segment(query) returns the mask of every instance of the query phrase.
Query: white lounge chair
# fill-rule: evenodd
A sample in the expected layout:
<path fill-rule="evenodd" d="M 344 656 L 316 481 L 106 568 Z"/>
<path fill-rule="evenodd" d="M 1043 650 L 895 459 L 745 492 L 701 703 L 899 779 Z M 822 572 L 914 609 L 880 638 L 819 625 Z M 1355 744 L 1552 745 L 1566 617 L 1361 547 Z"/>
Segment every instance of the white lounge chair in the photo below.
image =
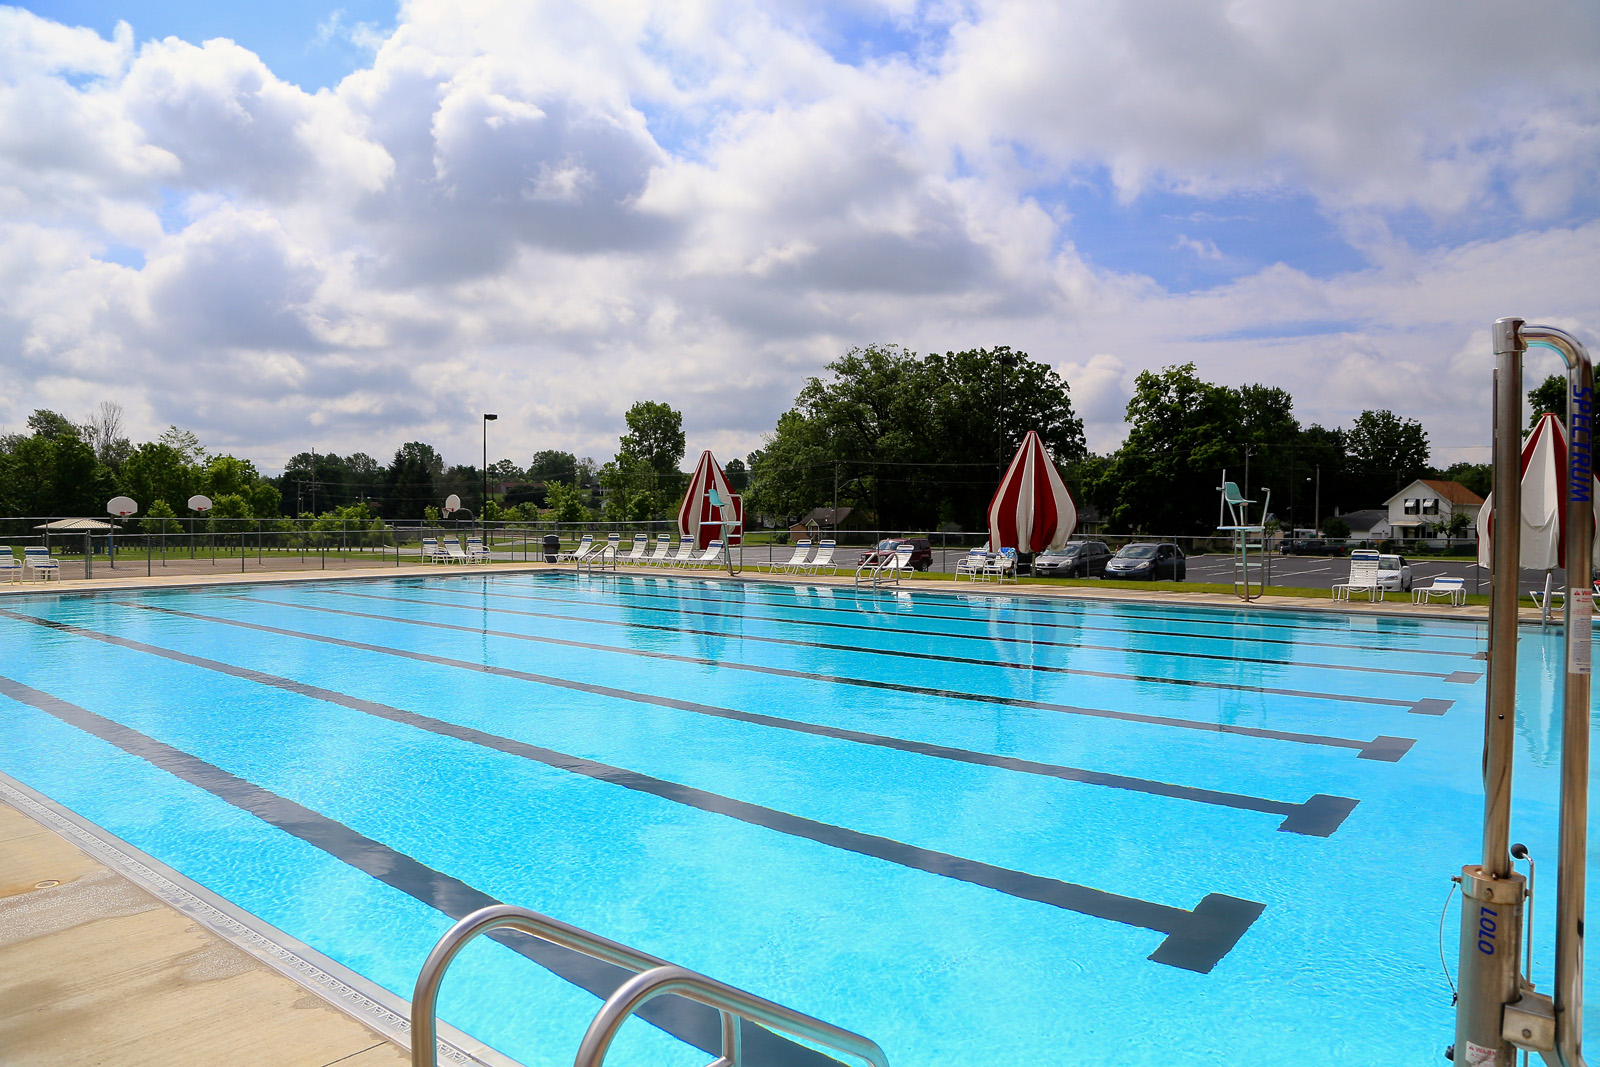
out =
<path fill-rule="evenodd" d="M 663 534 L 658 536 L 653 553 L 645 560 L 650 566 L 665 566 L 673 545 L 670 535 Z"/>
<path fill-rule="evenodd" d="M 864 578 L 876 585 L 892 581 L 898 583 L 902 575 L 911 570 L 910 560 L 915 547 L 907 543 L 902 543 L 883 559 L 873 559 L 878 553 L 869 554 L 867 561 L 858 566 L 855 573 L 855 584 L 860 584 Z"/>
<path fill-rule="evenodd" d="M 23 563 L 14 555 L 9 547 L 0 547 L 0 574 L 5 574 L 9 582 L 21 582 L 23 569 Z"/>
<path fill-rule="evenodd" d="M 797 568 L 797 573 L 818 574 L 825 567 L 832 573 L 836 573 L 836 567 L 832 564 L 832 559 L 836 546 L 835 540 L 825 539 L 820 542 L 814 557 Z"/>
<path fill-rule="evenodd" d="M 685 566 L 698 569 L 698 568 L 717 565 L 720 561 L 724 542 L 719 539 L 710 542 L 702 554 L 687 561 Z"/>
<path fill-rule="evenodd" d="M 955 570 L 955 576 L 958 580 L 964 576 L 971 580 L 976 581 L 985 578 L 984 571 L 989 558 L 987 552 L 982 549 L 973 549 L 964 557 L 958 561 Z"/>
<path fill-rule="evenodd" d="M 443 547 L 447 557 L 446 562 L 467 564 L 471 560 L 455 537 L 446 537 L 443 542 Z"/>
<path fill-rule="evenodd" d="M 1350 553 L 1350 571 L 1346 582 L 1333 585 L 1332 589 L 1334 600 L 1349 600 L 1353 592 L 1366 592 L 1370 601 L 1379 602 L 1384 599 L 1384 591 L 1378 581 L 1380 554 L 1372 550 L 1357 550 Z"/>
<path fill-rule="evenodd" d="M 571 555 L 571 559 L 575 562 L 582 563 L 597 559 L 608 548 L 613 547 L 611 541 L 595 541 L 591 538 L 587 538 Z"/>
<path fill-rule="evenodd" d="M 639 565 L 643 563 L 650 545 L 649 534 L 640 533 L 635 535 L 630 552 L 623 556 L 619 556 L 617 562 L 632 565 Z"/>
<path fill-rule="evenodd" d="M 42 546 L 30 546 L 24 548 L 24 564 L 25 570 L 32 570 L 36 576 L 42 574 L 47 582 L 52 578 L 60 579 L 60 566 L 59 561 L 50 556 L 49 548 Z"/>
<path fill-rule="evenodd" d="M 466 553 L 468 557 L 468 562 L 486 562 L 490 559 L 488 551 L 480 537 L 469 536 L 466 543 Z"/>
<path fill-rule="evenodd" d="M 1434 578 L 1430 586 L 1415 586 L 1412 591 L 1414 605 L 1429 603 L 1433 597 L 1447 598 L 1452 606 L 1464 606 L 1466 596 L 1465 579 L 1460 577 L 1441 577 Z"/>
<path fill-rule="evenodd" d="M 442 563 L 448 561 L 448 555 L 439 544 L 437 538 L 424 536 L 421 540 L 421 554 L 424 561 L 431 563 Z"/>
<path fill-rule="evenodd" d="M 695 548 L 695 538 L 687 536 L 682 536 L 679 541 L 676 554 L 667 556 L 664 562 L 668 566 L 682 566 L 687 564 L 692 560 Z"/>
<path fill-rule="evenodd" d="M 557 556 L 557 562 L 572 561 L 587 553 L 594 539 L 592 534 L 584 534 L 574 548 L 560 552 Z"/>
<path fill-rule="evenodd" d="M 771 572 L 786 571 L 797 571 L 804 566 L 811 551 L 812 543 L 809 538 L 797 541 L 789 560 L 783 561 L 770 560 L 759 568 Z"/>
<path fill-rule="evenodd" d="M 1017 553 L 1015 548 L 1005 547 L 990 556 L 984 566 L 983 575 L 985 580 L 992 579 L 1000 583 L 1008 581 L 1014 582 L 1018 580 L 1016 565 Z"/>

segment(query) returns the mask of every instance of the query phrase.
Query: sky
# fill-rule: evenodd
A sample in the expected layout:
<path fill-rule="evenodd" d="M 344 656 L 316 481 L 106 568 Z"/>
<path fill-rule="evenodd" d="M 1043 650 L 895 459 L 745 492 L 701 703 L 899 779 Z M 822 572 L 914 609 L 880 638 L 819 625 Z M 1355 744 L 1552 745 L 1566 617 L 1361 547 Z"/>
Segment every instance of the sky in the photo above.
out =
<path fill-rule="evenodd" d="M 175 424 L 270 471 L 300 451 L 365 452 L 386 461 L 403 441 L 430 441 L 452 462 L 478 462 L 487 411 L 490 455 L 525 463 L 539 448 L 609 458 L 633 401 L 664 400 L 683 412 L 691 457 L 706 447 L 725 460 L 757 448 L 807 379 L 855 346 L 889 342 L 922 352 L 1011 345 L 1060 370 L 1096 451 L 1116 446 L 1136 374 L 1192 361 L 1207 380 L 1287 388 L 1302 422 L 1346 426 L 1364 408 L 1388 408 L 1425 424 L 1437 463 L 1487 459 L 1491 322 L 1507 314 L 1565 327 L 1600 351 L 1600 6 L 1589 0 L 1451 1 L 1117 0 L 708 0 L 313 2 L 62 0 L 0 9 L 0 427 L 16 430 L 38 406 L 82 419 L 104 399 L 120 403 L 135 441 Z M 1529 385 L 1558 366 L 1555 355 L 1529 355 Z"/>

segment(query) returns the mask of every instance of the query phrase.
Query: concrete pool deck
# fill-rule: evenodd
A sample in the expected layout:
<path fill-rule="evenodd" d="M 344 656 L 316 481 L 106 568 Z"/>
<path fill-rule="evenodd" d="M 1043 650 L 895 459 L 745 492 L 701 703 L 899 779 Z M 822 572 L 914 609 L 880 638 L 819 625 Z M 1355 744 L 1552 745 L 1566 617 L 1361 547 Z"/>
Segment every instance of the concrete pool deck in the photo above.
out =
<path fill-rule="evenodd" d="M 241 1063 L 289 1067 L 373 1067 L 410 1062 L 404 1044 L 341 1008 L 299 975 L 272 966 L 98 860 L 54 826 L 0 797 L 0 1005 L 0 1048 L 8 1065 L 161 1064 L 165 1067 Z M 30 595 L 112 595 L 151 590 L 399 577 L 571 572 L 571 564 L 494 562 L 470 567 L 427 565 L 116 577 L 0 585 L 0 598 Z M 897 590 L 1226 607 L 1242 603 L 1226 594 L 985 583 L 916 577 L 890 588 Z M 1256 608 L 1485 623 L 1487 608 L 1355 601 L 1273 596 L 1253 602 Z M 853 577 L 743 572 L 740 581 L 852 587 Z M 727 579 L 725 571 L 628 567 L 623 573 Z M 1524 609 L 1524 621 L 1538 623 L 1538 612 Z M 478 1046 L 473 1054 L 504 1063 Z"/>

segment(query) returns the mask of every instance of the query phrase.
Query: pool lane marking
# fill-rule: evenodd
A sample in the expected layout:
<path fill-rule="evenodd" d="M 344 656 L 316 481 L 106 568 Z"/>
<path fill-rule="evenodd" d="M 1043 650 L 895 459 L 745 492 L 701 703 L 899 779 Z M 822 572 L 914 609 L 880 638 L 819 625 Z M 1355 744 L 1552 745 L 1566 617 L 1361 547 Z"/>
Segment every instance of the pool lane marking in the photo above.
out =
<path fill-rule="evenodd" d="M 297 682 L 262 675 L 262 684 L 289 683 L 285 688 L 386 719 L 708 812 L 857 854 L 1081 914 L 1168 935 L 1147 959 L 1206 974 L 1231 950 L 1265 908 L 1263 903 L 1210 892 L 1191 911 L 989 864 L 821 822 L 603 764 Z M 387 881 L 388 867 L 368 857 L 375 847 L 395 859 L 409 860 L 425 878 L 449 880 L 447 900 L 456 910 L 438 909 L 456 918 L 494 901 L 465 900 L 459 889 L 478 892 L 315 812 L 142 733 L 1 675 L 0 693 L 52 715 L 144 759 L 343 859 L 340 849 L 361 855 L 369 864 L 351 864 Z M 331 839 L 332 848 L 304 834 L 309 825 Z"/>
<path fill-rule="evenodd" d="M 869 688 L 1072 715 L 1319 746 L 1357 750 L 1358 758 L 1384 762 L 1398 762 L 1417 742 L 1413 738 L 1379 735 L 1370 741 L 1299 732 L 1285 731 L 1051 703 L 1024 698 L 966 693 L 896 684 L 861 681 L 854 684 Z M 219 616 L 210 616 L 131 601 L 118 601 L 122 606 L 263 631 L 480 671 L 500 672 L 545 684 L 660 705 L 753 722 L 772 718 L 772 725 L 791 723 L 790 728 L 822 733 L 833 728 L 677 700 L 533 674 L 423 654 L 241 621 Z M 36 618 L 0 609 L 0 615 L 32 620 Z M 242 594 L 234 599 L 249 600 Z"/>
<path fill-rule="evenodd" d="M 1331 837 L 1358 803 L 1356 799 L 1316 793 L 1303 802 L 1295 803 L 1054 764 L 809 723 L 666 698 L 647 698 L 641 694 L 582 683 L 569 683 L 539 675 L 497 667 L 487 673 L 507 673 L 524 680 L 636 703 L 647 702 L 693 713 L 958 762 L 1204 804 L 1284 816 L 1279 831 L 1319 837 Z M 352 701 L 365 701 L 316 686 L 77 625 L 0 611 L 0 615 L 23 619 L 51 629 L 291 691 L 356 706 Z M 429 655 L 428 662 L 483 671 L 483 665 Z M 317 639 L 315 635 L 274 631 L 296 639 Z M 327 637 L 330 642 L 346 644 L 366 650 L 372 647 Z"/>
<path fill-rule="evenodd" d="M 1007 643 L 1033 647 L 1080 649 L 1145 656 L 1263 664 L 1269 666 L 1339 670 L 1424 678 L 1448 682 L 1470 684 L 1481 676 L 1470 672 L 1427 672 L 1377 667 L 1256 658 L 1203 653 L 1143 649 L 976 634 L 912 630 L 891 630 L 857 624 L 802 620 L 784 620 L 758 615 L 690 609 L 689 613 L 716 619 L 748 619 L 781 625 L 787 623 L 808 627 L 826 627 L 878 634 L 895 633 L 909 636 Z M 408 597 L 387 596 L 322 587 L 306 590 L 319 594 L 524 616 L 607 626 L 665 631 L 827 650 L 1020 669 L 1036 669 L 1027 665 L 1008 661 L 942 655 L 859 645 L 842 645 L 796 639 L 612 619 L 604 619 Z M 543 603 L 571 603 L 557 598 L 494 592 L 487 594 L 500 599 L 535 601 Z M 659 612 L 675 610 L 664 606 L 618 604 L 618 609 Z M 467 597 L 484 595 L 465 590 L 433 587 L 427 591 Z"/>
<path fill-rule="evenodd" d="M 1244 625 L 1267 629 L 1336 633 L 1349 632 L 1348 618 L 1340 620 L 1344 625 L 1321 626 L 1312 621 L 1281 622 L 1272 617 L 1281 614 L 1274 609 L 1256 610 L 1245 615 L 1245 623 L 1220 617 L 1221 608 L 1216 613 L 1180 615 L 1164 607 L 1159 614 L 1140 610 L 1112 610 L 1092 611 L 1084 608 L 1059 610 L 1059 599 L 1024 595 L 1007 594 L 1004 600 L 985 594 L 969 594 L 907 588 L 900 590 L 942 604 L 954 600 L 967 607 L 973 607 L 972 595 L 982 596 L 988 603 L 984 607 L 1018 608 L 1039 614 L 1084 619 L 1108 617 L 1169 624 L 1175 622 L 1199 626 Z M 1476 632 L 1469 634 L 1395 629 L 1371 632 L 1374 636 L 1414 636 L 1482 643 L 1486 639 Z M 832 607 L 800 604 L 797 597 L 794 606 L 803 610 L 824 611 L 851 611 L 850 603 L 871 607 L 883 602 L 877 598 L 863 598 L 850 587 L 811 587 L 816 588 L 834 588 L 851 594 L 848 600 L 841 600 Z M 997 622 L 1008 625 L 1032 625 L 1068 628 L 1064 624 L 975 618 L 971 615 L 918 614 L 920 617 L 962 621 Z M 634 576 L 613 572 L 606 577 L 626 578 L 630 581 L 640 580 L 673 581 L 692 576 L 693 572 L 664 576 Z M 786 583 L 762 583 L 762 588 L 791 592 L 794 585 Z M 1266 643 L 1321 644 L 1271 638 L 1249 638 Z M 1200 638 L 1238 640 L 1228 635 L 1183 634 Z M 1430 622 L 1477 626 L 1481 624 L 1439 619 Z M 567 574 L 551 574 L 545 581 L 568 581 Z M 1427 649 L 1428 654 L 1450 655 L 1470 654 Z M 1370 646 L 1322 644 L 1321 647 L 1369 648 Z M 1084 627 L 1128 632 L 1126 628 L 1104 627 Z M 1400 620 L 1417 625 L 1428 625 L 1421 620 Z M 1141 630 L 1140 633 L 1169 633 L 1163 630 Z M 528 582 L 517 582 L 524 587 L 535 587 Z M 1425 651 L 1421 650 L 1388 649 L 1392 651 Z"/>
<path fill-rule="evenodd" d="M 540 635 L 485 629 L 429 620 L 418 620 L 279 600 L 249 594 L 239 599 L 291 609 L 489 636 L 624 655 L 711 666 L 775 676 L 873 688 L 882 688 L 940 695 L 946 692 L 894 683 L 814 673 L 757 664 L 711 659 L 651 650 L 631 649 Z M 1017 664 L 1011 665 L 993 664 L 1026 671 L 1231 691 L 1404 708 L 1414 714 L 1443 715 L 1455 702 L 1436 698 L 1406 699 L 1339 694 L 1199 680 L 1163 678 L 1075 668 Z"/>
<path fill-rule="evenodd" d="M 994 625 L 1068 630 L 1075 632 L 1090 630 L 1101 632 L 1241 643 L 1289 645 L 1298 648 L 1327 648 L 1378 651 L 1395 654 L 1473 658 L 1476 653 L 1438 649 L 1378 648 L 1368 645 L 1258 637 L 1240 637 L 1229 634 L 1212 634 L 1080 624 L 1072 625 L 1031 620 L 999 619 L 914 612 L 907 615 L 891 616 L 897 618 L 933 619 L 986 626 Z M 727 598 L 681 596 L 673 594 L 626 589 L 618 589 L 628 596 L 740 606 L 740 602 Z M 826 607 L 799 603 L 785 604 L 759 601 L 755 604 L 779 611 L 789 610 L 835 614 L 845 613 L 858 614 L 857 609 L 845 606 Z M 1204 621 L 1175 618 L 1163 621 L 1190 622 L 1198 626 L 1213 625 Z M 1149 620 L 1153 617 L 1137 615 L 1118 615 L 1114 617 Z M 785 619 L 762 615 L 748 617 L 801 622 L 806 620 Z M 1053 613 L 1088 619 L 1097 616 L 1059 612 Z M 1475 637 L 1440 635 L 1451 639 L 1482 640 Z M 513 584 L 519 588 L 539 588 L 539 586 L 518 582 Z M 941 594 L 919 591 L 917 595 L 933 597 Z M 1331 628 L 1293 627 L 1321 631 Z M 1264 625 L 1251 621 L 1248 626 Z M 429 579 L 420 579 L 419 584 L 426 583 Z M 1347 626 L 1338 632 L 1348 632 Z M 631 583 L 634 576 L 626 576 Z M 1273 626 L 1280 629 L 1292 627 Z M 752 602 L 744 601 L 744 607 Z M 872 601 L 858 601 L 867 604 Z"/>
<path fill-rule="evenodd" d="M 25 684 L 0 675 L 0 694 L 32 707 L 152 765 L 298 839 L 455 920 L 502 901 L 328 817 L 141 732 Z M 631 971 L 531 936 L 507 931 L 493 931 L 489 937 L 602 1000 L 633 975 Z M 721 1049 L 720 1016 L 715 1010 L 670 995 L 663 1011 L 652 1011 L 648 1002 L 638 1014 L 670 1035 L 715 1056 Z M 745 1026 L 746 1055 L 754 1062 L 780 1067 L 839 1067 L 838 1062 L 761 1027 Z"/>

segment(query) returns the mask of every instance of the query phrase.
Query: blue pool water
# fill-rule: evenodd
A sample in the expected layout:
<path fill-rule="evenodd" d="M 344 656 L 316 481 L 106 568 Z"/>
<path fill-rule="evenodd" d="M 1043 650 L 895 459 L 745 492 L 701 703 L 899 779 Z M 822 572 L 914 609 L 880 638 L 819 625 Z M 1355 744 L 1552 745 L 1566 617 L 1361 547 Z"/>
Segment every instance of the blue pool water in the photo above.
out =
<path fill-rule="evenodd" d="M 492 899 L 532 907 L 873 1037 L 896 1067 L 971 1064 L 1327 1065 L 1436 1062 L 1453 1028 L 1437 933 L 1450 875 L 1477 855 L 1481 814 L 1482 627 L 1446 621 L 837 589 L 710 580 L 559 575 L 446 576 L 16 600 L 0 605 L 0 769 L 371 979 L 407 997 L 425 953 L 457 915 Z M 567 965 L 485 941 L 465 952 L 444 989 L 442 1017 L 529 1065 L 568 1063 L 598 1000 Z M 1557 638 L 1524 635 L 1514 833 L 1542 862 L 1555 860 Z M 710 1057 L 653 1025 L 630 1022 L 610 1062 L 699 1065 Z M 1553 893 L 1539 903 L 1535 979 L 1548 990 Z M 801 1048 L 771 1041 L 752 1063 L 818 1064 Z M 1454 970 L 1453 913 L 1444 952 Z"/>

